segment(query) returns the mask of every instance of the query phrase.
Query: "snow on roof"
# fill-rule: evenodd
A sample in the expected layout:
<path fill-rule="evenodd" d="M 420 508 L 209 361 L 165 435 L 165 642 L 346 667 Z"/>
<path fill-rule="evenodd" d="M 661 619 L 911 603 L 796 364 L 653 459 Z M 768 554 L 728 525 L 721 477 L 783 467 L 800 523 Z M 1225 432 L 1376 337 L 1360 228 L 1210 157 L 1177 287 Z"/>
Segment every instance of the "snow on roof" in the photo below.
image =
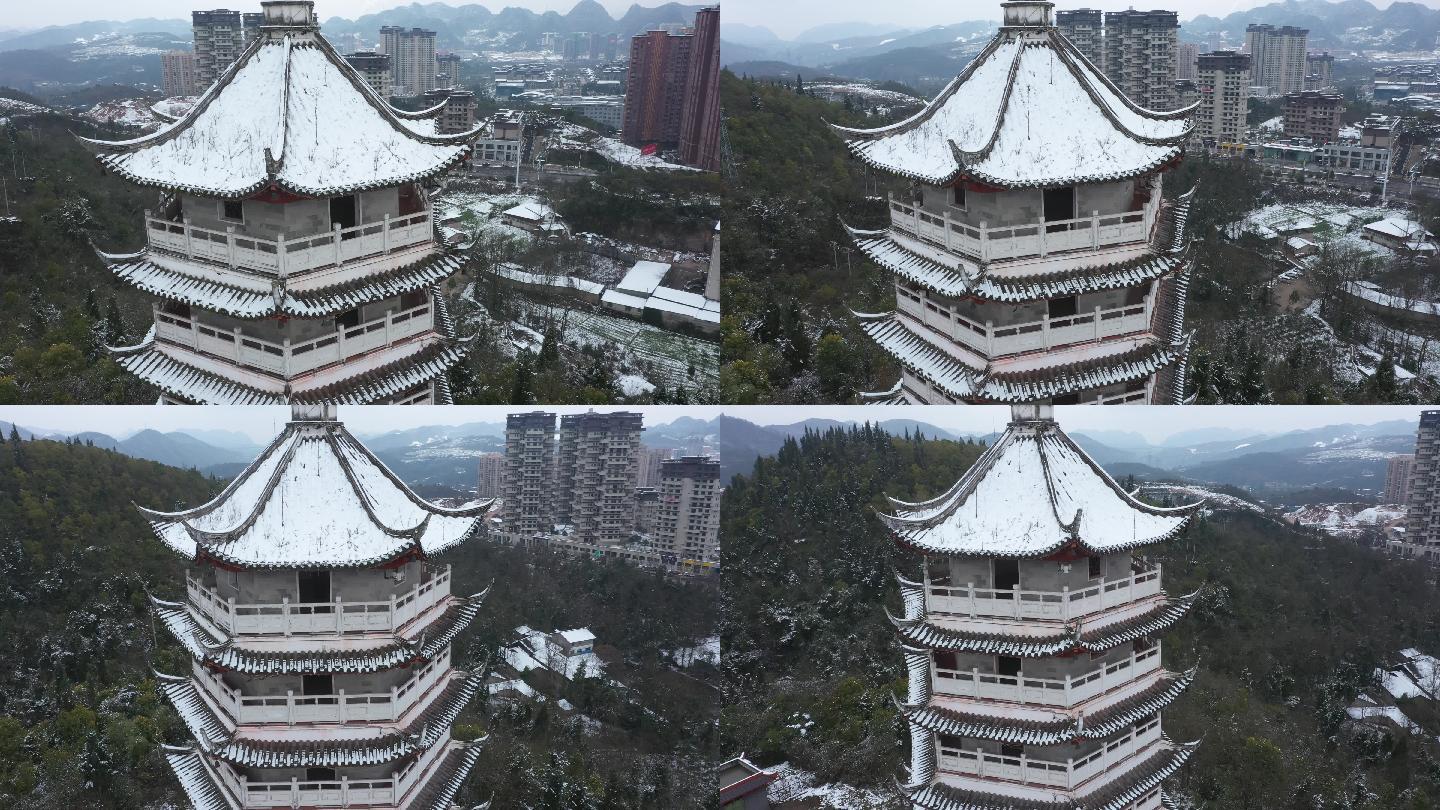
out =
<path fill-rule="evenodd" d="M 643 310 L 647 306 L 648 298 L 629 294 L 613 288 L 605 291 L 601 298 L 602 302 L 635 309 Z"/>
<path fill-rule="evenodd" d="M 1188 109 L 1166 112 L 1148 111 L 1133 104 L 1052 26 L 1003 27 L 993 40 L 937 98 L 918 114 L 894 125 L 872 130 L 834 127 L 857 157 L 876 168 L 929 183 L 944 184 L 961 175 L 1002 187 L 1055 186 L 1133 177 L 1166 164 L 1183 152 L 1182 142 L 1191 129 Z"/>
<path fill-rule="evenodd" d="M 579 628 L 575 629 L 557 631 L 557 635 L 570 644 L 574 644 L 589 641 L 594 641 L 597 637 L 587 628 Z"/>
<path fill-rule="evenodd" d="M 1059 428 L 1052 418 L 1017 413 L 1004 434 L 948 492 L 926 502 L 912 503 L 891 499 L 897 514 L 879 516 L 901 542 L 927 553 L 1013 557 L 1040 557 L 1072 544 L 1099 554 L 1165 541 L 1182 530 L 1201 503 L 1174 508 L 1159 508 L 1141 502 L 1126 492 Z"/>
<path fill-rule="evenodd" d="M 1308 247 L 1315 247 L 1316 243 L 1310 240 L 1298 236 L 1289 238 L 1285 241 L 1288 248 L 1295 249 L 1302 249 Z"/>
<path fill-rule="evenodd" d="M 293 420 L 265 451 L 216 498 L 197 508 L 169 514 L 141 508 L 160 540 L 190 559 L 211 558 L 242 567 L 362 567 L 383 563 L 411 553 L 420 556 L 436 553 L 464 541 L 478 529 L 492 502 L 488 501 L 457 509 L 444 509 L 417 496 L 335 420 L 305 421 Z"/>
<path fill-rule="evenodd" d="M 277 29 L 258 37 L 182 119 L 152 135 L 116 143 L 82 139 L 99 149 L 99 162 L 136 183 L 221 197 L 244 197 L 269 186 L 308 196 L 328 196 L 410 182 L 436 174 L 462 159 L 469 150 L 464 141 L 474 133 L 441 136 L 420 134 L 403 122 L 416 116 L 398 112 L 381 100 L 314 29 Z"/>
<path fill-rule="evenodd" d="M 619 283 L 614 288 L 627 293 L 644 296 L 650 296 L 660 284 L 672 266 L 667 263 L 641 260 L 636 262 Z"/>
<path fill-rule="evenodd" d="M 1440 317 L 1440 302 L 1413 299 L 1381 291 L 1374 283 L 1366 281 L 1346 282 L 1343 289 L 1346 293 L 1363 299 L 1385 308 L 1404 310 L 1431 316 Z"/>
<path fill-rule="evenodd" d="M 541 201 L 531 199 L 523 202 L 503 212 L 504 216 L 539 222 L 555 215 L 553 208 Z"/>
<path fill-rule="evenodd" d="M 1364 226 L 1365 231 L 1390 238 L 1405 240 L 1409 249 L 1420 250 L 1435 250 L 1434 236 L 1420 224 L 1400 216 L 1393 216 L 1371 223 Z"/>

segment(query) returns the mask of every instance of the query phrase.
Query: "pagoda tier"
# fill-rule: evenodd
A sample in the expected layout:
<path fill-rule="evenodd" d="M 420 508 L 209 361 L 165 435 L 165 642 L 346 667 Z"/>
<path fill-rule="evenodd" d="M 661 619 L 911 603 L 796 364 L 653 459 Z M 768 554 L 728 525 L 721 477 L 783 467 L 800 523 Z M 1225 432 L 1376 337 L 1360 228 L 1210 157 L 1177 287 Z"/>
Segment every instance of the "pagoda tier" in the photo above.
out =
<path fill-rule="evenodd" d="M 451 510 L 420 499 L 334 419 L 334 406 L 297 406 L 283 432 L 215 498 L 202 506 L 172 513 L 141 509 L 161 542 L 190 561 L 183 603 L 151 598 L 155 615 L 191 656 L 189 676 L 157 675 L 160 690 L 176 709 L 194 740 L 186 747 L 167 747 L 167 759 L 195 808 L 237 810 L 278 807 L 454 810 L 454 800 L 481 754 L 480 743 L 453 740 L 450 728 L 484 684 L 485 669 L 463 673 L 452 666 L 452 644 L 478 615 L 486 593 L 463 597 L 451 594 L 451 569 L 433 565 L 430 555 L 452 548 L 481 531 L 493 501 Z"/>
<path fill-rule="evenodd" d="M 1194 607 L 1201 592 L 1171 598 L 1160 585 L 1161 567 L 1136 554 L 1136 549 L 1172 538 L 1185 528 L 1200 504 L 1164 509 L 1143 504 L 1120 487 L 1055 424 L 1048 404 L 1015 405 L 1008 429 L 947 492 L 916 504 L 890 498 L 896 514 L 880 516 L 901 547 L 924 555 L 924 577 L 917 582 L 898 576 L 903 612 L 891 618 L 903 643 L 909 691 L 897 704 L 910 730 L 911 763 L 902 788 L 912 807 L 957 810 L 1053 809 L 1151 810 L 1162 806 L 1161 783 L 1185 762 L 1194 746 L 1174 745 L 1162 732 L 1160 716 L 1193 682 L 1196 672 L 1176 673 L 1162 668 L 1160 636 Z"/>
<path fill-rule="evenodd" d="M 1189 109 L 1155 113 L 1132 104 L 1054 28 L 1050 2 L 1004 2 L 1005 24 L 987 47 L 946 90 L 915 117 L 874 131 L 834 127 L 853 153 L 870 166 L 913 181 L 905 198 L 889 198 L 889 229 L 849 231 L 863 254 L 896 276 L 897 309 L 891 313 L 857 314 L 862 330 L 901 366 L 901 378 L 890 391 L 861 395 L 869 401 L 934 403 L 1054 401 L 1058 403 L 1170 402 L 1183 400 L 1189 343 L 1183 324 L 1190 268 L 1186 228 L 1193 192 L 1166 201 L 1160 176 L 1178 162 L 1190 130 Z"/>
<path fill-rule="evenodd" d="M 281 402 L 448 403 L 446 374 L 470 349 L 470 341 L 457 339 L 437 289 L 463 263 L 456 246 L 440 239 L 425 183 L 465 158 L 478 131 L 438 135 L 435 119 L 445 105 L 412 114 L 394 109 L 320 36 L 309 0 L 265 2 L 261 33 L 187 114 L 154 134 L 119 142 L 88 141 L 103 166 L 136 183 L 165 189 L 157 209 L 145 211 L 146 248 L 133 253 L 100 253 L 119 278 L 163 299 L 154 309 L 154 328 L 139 345 L 112 349 L 121 365 L 161 390 L 164 401 L 212 404 L 252 404 Z"/>

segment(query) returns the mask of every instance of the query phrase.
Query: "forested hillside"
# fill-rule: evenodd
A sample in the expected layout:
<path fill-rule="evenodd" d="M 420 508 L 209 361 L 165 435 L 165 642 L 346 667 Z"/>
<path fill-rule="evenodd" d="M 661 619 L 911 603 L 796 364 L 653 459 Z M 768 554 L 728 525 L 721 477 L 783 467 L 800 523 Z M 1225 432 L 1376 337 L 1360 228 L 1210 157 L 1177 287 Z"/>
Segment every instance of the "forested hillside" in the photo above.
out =
<path fill-rule="evenodd" d="M 173 673 L 188 671 L 187 656 L 161 629 L 158 649 L 147 607 L 146 589 L 165 599 L 183 595 L 183 562 L 154 539 L 132 504 L 172 509 L 200 504 L 217 492 L 222 482 L 97 447 L 13 438 L 0 443 L 0 795 L 4 810 L 36 810 L 84 806 L 104 810 L 180 804 L 179 788 L 160 755 L 160 743 L 184 744 L 186 731 L 167 703 L 157 697 L 149 667 Z M 496 807 L 626 810 L 684 808 L 712 792 L 709 768 L 715 754 L 715 672 L 704 664 L 677 671 L 665 655 L 715 633 L 714 591 L 617 564 L 605 564 L 498 546 L 477 538 L 437 562 L 454 564 L 456 593 L 474 593 L 493 583 L 485 608 L 455 649 L 458 667 L 490 660 L 516 625 L 593 628 L 601 645 L 622 653 L 608 674 L 625 687 L 537 680 L 531 685 L 549 700 L 518 702 L 478 698 L 456 724 L 457 736 L 491 735 L 466 797 L 474 804 L 494 795 Z M 576 708 L 567 712 L 554 707 L 562 697 Z"/>
<path fill-rule="evenodd" d="M 1370 683 L 1373 668 L 1404 646 L 1440 650 L 1440 604 L 1423 568 L 1248 514 L 1217 513 L 1199 520 L 1183 537 L 1149 553 L 1165 565 L 1167 590 L 1178 595 L 1208 582 L 1212 594 L 1163 640 L 1167 667 L 1183 670 L 1199 662 L 1202 674 L 1186 696 L 1166 712 L 1166 732 L 1175 740 L 1204 739 L 1203 745 L 1174 787 L 1210 810 L 1333 808 L 1393 810 L 1440 807 L 1440 777 L 1431 736 L 1390 739 L 1351 735 L 1341 728 L 1345 706 Z M 898 643 L 883 610 L 900 611 L 891 566 L 913 573 L 916 561 L 899 552 L 873 515 L 885 493 L 913 502 L 934 496 L 952 483 L 981 451 L 980 445 L 893 437 L 868 427 L 805 435 L 733 482 L 723 506 L 724 565 L 748 574 L 726 581 L 723 623 L 726 745 L 766 764 L 788 761 L 822 779 L 885 790 L 903 762 L 905 746 L 891 694 L 903 694 L 904 673 Z"/>

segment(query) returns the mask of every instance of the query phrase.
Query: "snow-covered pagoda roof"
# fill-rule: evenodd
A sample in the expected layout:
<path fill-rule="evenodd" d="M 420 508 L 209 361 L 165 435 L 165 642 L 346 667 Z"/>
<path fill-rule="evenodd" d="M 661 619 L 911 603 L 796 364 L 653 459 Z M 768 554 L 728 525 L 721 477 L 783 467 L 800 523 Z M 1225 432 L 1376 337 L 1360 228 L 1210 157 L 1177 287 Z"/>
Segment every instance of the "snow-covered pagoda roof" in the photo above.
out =
<path fill-rule="evenodd" d="M 1024 558 L 1043 557 L 1071 547 L 1095 554 L 1116 552 L 1166 540 L 1181 532 L 1201 503 L 1166 509 L 1146 504 L 1126 491 L 1057 426 L 1049 406 L 1017 405 L 1006 431 L 948 491 L 933 499 L 913 504 L 891 498 L 896 514 L 879 516 L 900 542 L 924 553 Z"/>
<path fill-rule="evenodd" d="M 1004 2 L 1005 24 L 981 53 L 921 112 L 896 124 L 876 129 L 834 128 L 854 155 L 877 169 L 940 186 L 962 177 L 1002 188 L 1060 186 L 1125 179 L 1160 169 L 1180 157 L 1192 127 L 1189 117 L 1195 106 L 1172 111 L 1153 111 L 1137 106 L 1055 28 L 1051 2 Z"/>
<path fill-rule="evenodd" d="M 1107 780 L 1099 789 L 1083 795 L 1071 797 L 1059 793 L 1048 799 L 1028 799 L 966 790 L 940 782 L 919 787 L 902 788 L 913 807 L 925 810 L 1121 810 L 1132 807 L 1136 800 L 1147 795 L 1180 770 L 1197 748 L 1199 743 L 1173 744 L 1166 745 L 1114 779 Z"/>
<path fill-rule="evenodd" d="M 1155 600 L 1148 609 L 1137 615 L 1090 629 L 1082 622 L 1075 622 L 1043 634 L 1020 632 L 962 630 L 934 623 L 922 617 L 910 618 L 890 617 L 904 642 L 914 647 L 1026 658 L 1042 658 L 1076 652 L 1098 653 L 1164 632 L 1185 616 L 1198 600 L 1202 592 L 1198 590 L 1184 596 Z"/>
<path fill-rule="evenodd" d="M 189 559 L 238 568 L 354 568 L 375 566 L 409 558 L 422 558 L 458 544 L 478 532 L 493 502 L 489 500 L 459 508 L 443 508 L 419 497 L 333 417 L 333 410 L 300 407 L 282 433 L 214 499 L 200 507 L 176 512 L 161 512 L 140 507 L 158 537 L 169 547 Z"/>
<path fill-rule="evenodd" d="M 453 599 L 441 615 L 411 636 L 396 635 L 365 646 L 350 644 L 341 646 L 329 645 L 307 650 L 258 646 L 216 636 L 200 624 L 184 604 L 152 598 L 152 609 L 165 627 L 187 650 L 195 660 L 215 669 L 258 675 L 334 673 L 371 673 L 432 659 L 465 630 L 478 614 L 487 592 L 482 592 L 468 597 Z"/>
<path fill-rule="evenodd" d="M 84 140 L 97 150 L 102 165 L 139 184 L 216 197 L 243 198 L 267 189 L 311 197 L 333 196 L 416 181 L 441 172 L 465 157 L 477 130 L 450 135 L 424 134 L 408 122 L 418 116 L 393 109 L 320 35 L 315 19 L 299 20 L 286 9 L 313 3 L 266 4 L 261 32 L 186 115 L 156 133 L 125 141 Z M 426 113 L 439 114 L 440 105 Z"/>
<path fill-rule="evenodd" d="M 939 705 L 899 706 L 908 722 L 939 734 L 1029 745 L 1052 746 L 1087 739 L 1105 739 L 1162 710 L 1175 701 L 1193 681 L 1199 670 L 1195 668 L 1185 673 L 1166 673 L 1149 686 L 1124 700 L 1096 711 L 1073 716 L 1058 714 L 1047 720 L 1023 720 L 971 713 Z"/>

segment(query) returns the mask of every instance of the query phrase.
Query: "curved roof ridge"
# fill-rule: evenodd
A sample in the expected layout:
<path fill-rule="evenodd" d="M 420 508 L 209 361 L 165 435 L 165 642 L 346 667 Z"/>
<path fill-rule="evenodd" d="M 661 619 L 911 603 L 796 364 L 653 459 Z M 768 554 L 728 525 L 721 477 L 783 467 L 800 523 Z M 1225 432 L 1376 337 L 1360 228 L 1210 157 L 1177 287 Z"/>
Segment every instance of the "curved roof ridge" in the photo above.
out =
<path fill-rule="evenodd" d="M 947 142 L 955 157 L 958 167 L 956 175 L 963 174 L 968 166 L 981 161 L 989 157 L 998 141 L 1008 115 L 1011 101 L 1020 67 L 1028 48 L 1034 47 L 1035 43 L 1021 40 L 1015 50 L 1006 77 L 1005 85 L 1000 97 L 995 119 L 988 138 L 981 148 L 975 151 L 968 151 L 961 148 L 954 138 L 947 138 Z"/>
<path fill-rule="evenodd" d="M 389 526 L 377 513 L 373 495 L 360 483 L 348 458 L 341 452 L 336 432 L 344 430 L 340 423 L 326 424 L 322 439 L 335 457 L 352 492 L 371 521 L 386 534 L 399 539 L 410 539 L 417 547 L 432 514 L 426 511 L 419 523 L 407 529 L 402 529 Z"/>
<path fill-rule="evenodd" d="M 245 469 L 228 483 L 214 498 L 199 506 L 174 512 L 163 512 L 138 505 L 135 507 L 146 517 L 153 520 L 171 520 L 176 521 L 190 517 L 197 517 L 210 512 L 217 508 L 235 492 L 269 457 L 282 443 L 291 437 L 292 429 L 287 425 Z"/>
<path fill-rule="evenodd" d="M 1052 44 L 1061 55 L 1063 60 L 1086 88 L 1091 97 L 1104 107 L 1109 108 L 1108 103 L 1101 101 L 1096 95 L 1087 77 L 1092 77 L 1100 81 L 1104 87 L 1112 93 L 1131 111 L 1144 117 L 1156 120 L 1172 120 L 1187 117 L 1199 107 L 1200 102 L 1195 102 L 1188 106 L 1166 111 L 1149 109 L 1138 104 L 1119 88 L 1108 75 L 1099 69 L 1071 42 L 1055 29 L 1048 33 Z M 1117 126 L 1123 126 L 1117 121 Z M 1075 64 L 1078 56 L 1079 63 Z"/>
<path fill-rule="evenodd" d="M 901 121 L 881 127 L 868 129 L 846 127 L 826 122 L 829 127 L 838 134 L 848 135 L 854 138 L 867 140 L 907 131 L 915 126 L 928 120 L 941 108 L 945 105 L 954 94 L 999 47 L 1009 41 L 1002 33 L 997 33 L 980 53 L 976 55 L 946 87 L 917 113 Z"/>
<path fill-rule="evenodd" d="M 478 516 L 487 513 L 496 499 L 492 498 L 474 506 L 444 507 L 420 497 L 365 445 L 359 441 L 341 424 L 339 428 L 339 438 L 361 454 L 408 498 L 418 507 L 436 515 L 462 517 Z"/>
<path fill-rule="evenodd" d="M 1052 420 L 1030 420 L 1025 423 L 1035 431 L 1029 438 L 1034 441 L 1042 472 L 1041 477 L 1044 482 L 1051 512 L 1059 526 L 1073 539 L 1077 538 L 1079 525 L 1083 511 L 1083 506 L 1077 506 L 1076 511 L 1068 520 L 1060 512 L 1053 474 L 1048 457 L 1045 451 L 1045 442 L 1046 434 L 1058 431 L 1058 425 Z"/>
<path fill-rule="evenodd" d="M 886 495 L 887 500 L 895 507 L 918 511 L 937 506 L 949 500 L 948 505 L 923 518 L 900 515 L 881 515 L 882 518 L 889 518 L 898 523 L 929 523 L 949 515 L 991 469 L 995 461 L 1013 441 L 1012 431 L 1007 430 L 981 454 L 966 472 L 947 490 L 939 496 L 920 502 L 905 502 Z"/>
<path fill-rule="evenodd" d="M 203 513 L 184 517 L 177 520 L 187 533 L 197 543 L 197 550 L 204 547 L 207 552 L 213 551 L 208 546 L 221 544 L 245 533 L 266 509 L 286 469 L 293 458 L 297 447 L 302 439 L 295 431 L 294 437 L 287 445 L 283 454 L 274 465 L 269 478 L 249 509 L 248 513 L 243 521 L 222 531 L 216 531 L 200 529 L 191 524 L 191 520 L 205 517 L 220 507 L 229 498 L 219 498 L 211 502 L 216 505 Z M 287 429 L 282 435 L 292 432 Z"/>
<path fill-rule="evenodd" d="M 1117 482 L 1076 443 L 1062 430 L 1051 431 L 1051 436 L 1055 441 L 1063 443 L 1066 447 L 1079 456 L 1104 483 L 1131 506 L 1146 513 L 1163 516 L 1178 515 L 1189 515 L 1202 506 L 1205 502 L 1203 498 L 1194 503 L 1175 507 L 1160 507 L 1151 505 L 1137 499 Z"/>

